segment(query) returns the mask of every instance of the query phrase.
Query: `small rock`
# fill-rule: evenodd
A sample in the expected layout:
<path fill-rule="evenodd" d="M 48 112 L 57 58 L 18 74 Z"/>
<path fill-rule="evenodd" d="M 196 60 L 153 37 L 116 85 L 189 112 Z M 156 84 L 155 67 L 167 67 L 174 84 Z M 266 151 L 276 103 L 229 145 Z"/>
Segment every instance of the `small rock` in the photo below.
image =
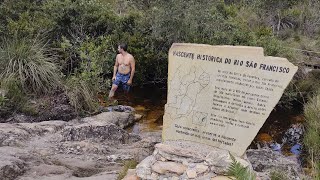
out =
<path fill-rule="evenodd" d="M 198 174 L 201 174 L 207 171 L 208 170 L 208 166 L 201 164 L 197 164 L 196 167 L 195 167 Z"/>
<path fill-rule="evenodd" d="M 186 166 L 189 166 L 189 163 L 185 160 L 183 160 L 182 164 Z"/>
<path fill-rule="evenodd" d="M 139 134 L 141 130 L 139 129 L 141 129 L 139 125 L 140 124 L 134 124 L 132 128 L 132 132 L 130 133 Z"/>
<path fill-rule="evenodd" d="M 179 178 L 174 176 L 170 179 L 173 180 L 179 180 Z"/>
<path fill-rule="evenodd" d="M 140 114 L 135 114 L 134 116 L 134 120 L 137 121 L 138 121 L 144 116 Z"/>
<path fill-rule="evenodd" d="M 113 162 L 117 160 L 119 158 L 115 155 L 109 155 L 111 156 L 107 156 L 107 158 L 109 161 L 113 161 Z"/>
<path fill-rule="evenodd" d="M 149 156 L 146 158 L 138 164 L 136 168 L 136 172 L 139 177 L 143 179 L 147 179 L 153 174 L 151 168 L 150 169 L 151 164 L 152 164 L 156 161 L 154 157 L 153 156 Z"/>
<path fill-rule="evenodd" d="M 151 175 L 151 179 L 159 179 L 159 175 L 158 174 L 153 172 Z"/>
<path fill-rule="evenodd" d="M 175 173 L 179 175 L 183 174 L 187 167 L 182 164 L 174 162 L 166 162 L 158 161 L 153 165 L 152 166 L 152 170 L 160 174 L 164 174 L 169 171 Z"/>
<path fill-rule="evenodd" d="M 191 169 L 190 169 L 186 171 L 188 178 L 189 178 L 193 179 L 197 177 L 197 172 L 195 170 Z"/>
<path fill-rule="evenodd" d="M 153 153 L 153 156 L 156 156 L 158 154 L 158 150 L 156 148 Z"/>
<path fill-rule="evenodd" d="M 165 160 L 166 162 L 166 159 L 162 157 L 159 159 L 164 162 Z"/>
<path fill-rule="evenodd" d="M 139 177 L 136 175 L 130 175 L 128 176 L 129 175 L 125 176 L 122 180 L 139 180 Z"/>
<path fill-rule="evenodd" d="M 109 111 L 113 112 L 111 111 L 124 112 L 133 112 L 134 110 L 135 109 L 129 106 L 119 105 L 115 105 L 117 106 L 110 106 L 108 107 L 108 111 Z"/>
<path fill-rule="evenodd" d="M 220 150 L 218 151 L 211 151 L 209 155 L 207 155 L 206 160 L 207 163 L 211 166 L 212 166 L 211 169 L 213 171 L 217 174 L 224 174 L 226 173 L 229 166 L 232 162 L 231 156 L 230 155 L 228 151 L 224 150 Z M 235 160 L 241 164 L 242 166 L 251 168 L 251 164 L 247 161 L 239 157 L 234 156 Z"/>
<path fill-rule="evenodd" d="M 197 162 L 202 161 L 205 157 L 205 155 L 203 153 L 193 150 L 194 149 L 190 150 L 189 148 L 181 147 L 175 145 L 171 145 L 159 143 L 155 145 L 155 148 L 159 150 L 159 154 L 160 154 L 164 157 L 169 160 L 183 162 L 181 161 L 185 160 L 189 162 Z"/>

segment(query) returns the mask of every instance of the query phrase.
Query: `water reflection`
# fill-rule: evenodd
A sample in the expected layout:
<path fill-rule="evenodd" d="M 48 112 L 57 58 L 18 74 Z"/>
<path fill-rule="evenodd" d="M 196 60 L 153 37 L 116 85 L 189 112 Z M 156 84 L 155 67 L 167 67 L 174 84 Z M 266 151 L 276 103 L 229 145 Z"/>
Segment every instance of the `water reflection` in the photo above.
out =
<path fill-rule="evenodd" d="M 144 88 L 136 88 L 128 95 L 123 94 L 122 92 L 118 92 L 115 98 L 118 100 L 119 104 L 127 105 L 131 106 L 135 109 L 136 113 L 142 115 L 142 118 L 134 125 L 127 130 L 130 132 L 139 133 L 146 132 L 150 132 L 161 131 L 163 122 L 164 106 L 166 103 L 166 89 L 161 89 L 157 87 L 146 87 Z"/>

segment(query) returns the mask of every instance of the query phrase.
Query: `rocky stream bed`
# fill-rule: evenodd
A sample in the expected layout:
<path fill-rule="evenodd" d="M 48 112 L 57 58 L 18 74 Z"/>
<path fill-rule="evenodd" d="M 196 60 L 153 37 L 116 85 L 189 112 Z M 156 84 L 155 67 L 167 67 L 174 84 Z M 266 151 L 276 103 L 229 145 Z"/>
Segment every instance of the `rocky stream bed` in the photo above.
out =
<path fill-rule="evenodd" d="M 129 133 L 123 129 L 136 121 L 133 112 L 105 112 L 95 116 L 79 119 L 75 119 L 68 122 L 57 120 L 32 123 L 0 123 L 0 180 L 11 180 L 15 179 L 22 180 L 34 180 L 85 179 L 92 179 L 96 180 L 103 179 L 117 179 L 118 174 L 122 167 L 125 160 L 133 159 L 140 161 L 152 153 L 155 144 L 160 142 L 160 134 L 148 135 L 145 137 Z"/>
<path fill-rule="evenodd" d="M 204 178 L 209 174 L 213 175 L 212 177 L 220 175 L 210 164 L 222 162 L 220 156 L 209 159 L 203 155 L 195 161 L 191 157 L 188 161 L 184 155 L 189 153 L 185 150 L 170 149 L 165 145 L 155 145 L 161 142 L 161 131 L 147 132 L 136 134 L 133 129 L 131 134 L 126 128 L 132 125 L 142 117 L 135 114 L 134 110 L 128 106 L 127 111 L 121 112 L 114 111 L 101 113 L 91 117 L 76 119 L 69 121 L 55 120 L 30 123 L 0 123 L 0 180 L 74 180 L 78 179 L 95 180 L 117 179 L 120 171 L 121 171 L 126 160 L 135 160 L 141 163 L 137 166 L 137 170 L 145 172 L 147 167 L 148 174 L 140 176 L 141 179 L 195 179 Z M 298 177 L 300 170 L 297 162 L 271 150 L 262 148 L 263 149 L 247 150 L 247 158 L 250 165 L 257 173 L 261 179 L 267 179 L 268 173 L 275 169 L 280 170 L 294 179 Z M 201 172 L 197 172 L 196 176 L 189 177 L 187 170 L 194 167 L 202 167 Z M 182 167 L 183 171 L 173 172 L 169 168 L 168 164 L 175 166 Z M 224 171 L 230 161 L 230 157 L 223 160 L 225 163 Z M 138 178 L 137 174 L 134 173 L 129 179 Z M 182 157 L 185 161 L 178 161 Z M 152 158 L 152 162 L 147 160 Z M 224 152 L 219 154 L 226 155 Z"/>

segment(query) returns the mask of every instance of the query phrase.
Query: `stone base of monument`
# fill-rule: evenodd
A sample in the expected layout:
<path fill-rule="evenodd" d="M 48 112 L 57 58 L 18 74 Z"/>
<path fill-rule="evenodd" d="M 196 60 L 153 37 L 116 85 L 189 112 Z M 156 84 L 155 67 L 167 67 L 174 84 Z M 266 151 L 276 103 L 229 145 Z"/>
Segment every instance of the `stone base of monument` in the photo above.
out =
<path fill-rule="evenodd" d="M 170 180 L 189 179 L 201 179 L 205 180 L 210 179 L 223 179 L 223 175 L 225 175 L 232 161 L 229 151 L 202 144 L 192 142 L 184 141 L 165 141 L 167 142 L 156 144 L 155 149 L 152 155 L 143 160 L 136 168 L 136 174 L 139 178 L 143 179 L 166 179 Z M 252 169 L 251 163 L 244 159 L 247 157 L 242 157 L 242 158 L 234 156 L 236 160 L 240 163 L 245 167 Z"/>

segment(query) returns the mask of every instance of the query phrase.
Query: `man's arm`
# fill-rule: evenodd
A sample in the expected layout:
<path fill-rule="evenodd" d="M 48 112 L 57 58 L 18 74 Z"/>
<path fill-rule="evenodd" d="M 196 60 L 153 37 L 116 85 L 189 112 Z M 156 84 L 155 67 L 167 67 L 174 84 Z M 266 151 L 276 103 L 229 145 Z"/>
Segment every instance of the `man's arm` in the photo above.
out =
<path fill-rule="evenodd" d="M 135 70 L 135 61 L 133 57 L 132 58 L 132 59 L 130 63 L 131 69 L 130 79 L 128 80 L 127 84 L 131 85 L 132 84 L 132 80 L 134 76 Z"/>
<path fill-rule="evenodd" d="M 113 71 L 113 75 L 112 80 L 114 81 L 116 79 L 116 75 L 119 64 L 118 61 L 118 56 L 117 54 L 114 67 Z"/>

